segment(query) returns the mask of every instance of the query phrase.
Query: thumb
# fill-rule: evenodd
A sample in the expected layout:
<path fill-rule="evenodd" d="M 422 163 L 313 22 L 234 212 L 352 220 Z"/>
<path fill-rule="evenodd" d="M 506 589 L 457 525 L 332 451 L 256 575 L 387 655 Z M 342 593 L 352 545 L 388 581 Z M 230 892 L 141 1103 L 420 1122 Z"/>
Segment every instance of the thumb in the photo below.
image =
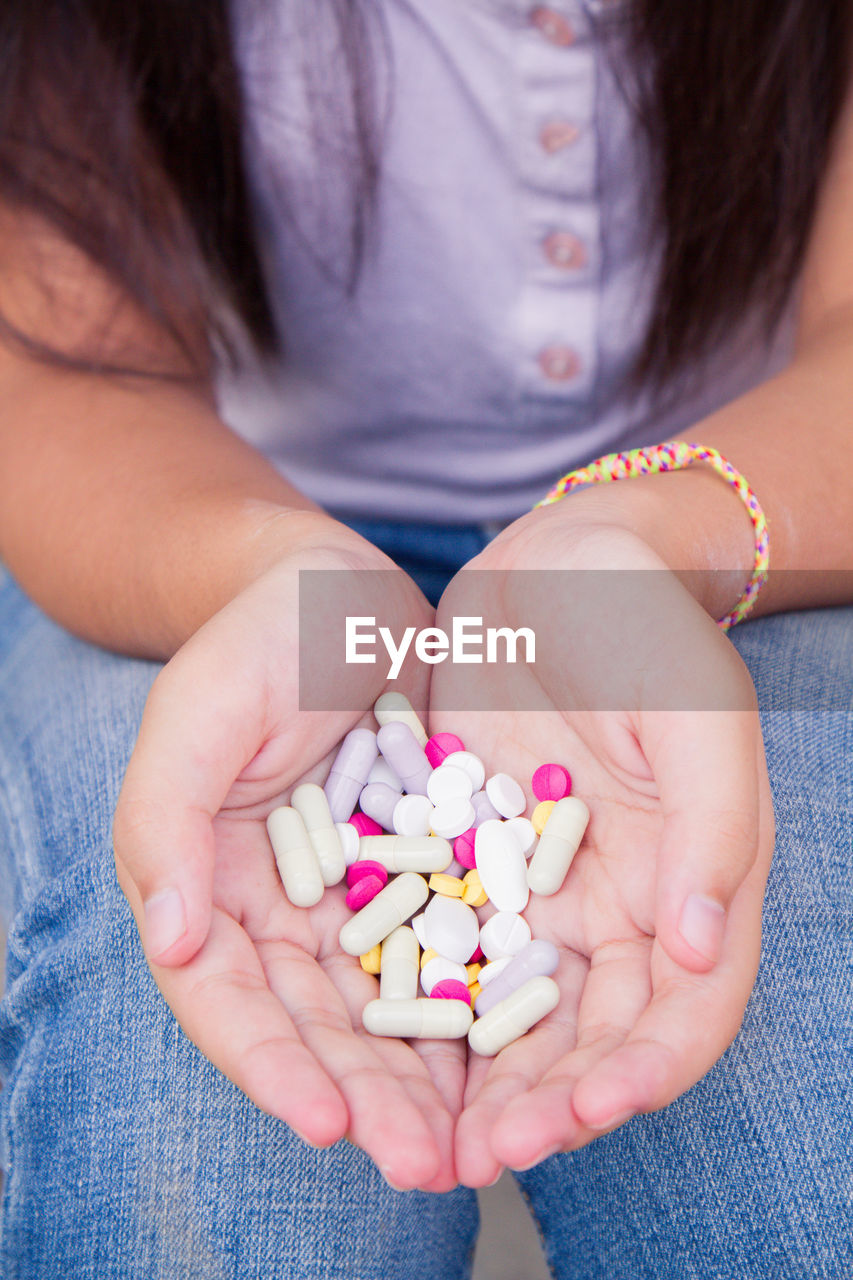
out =
<path fill-rule="evenodd" d="M 760 736 L 757 713 L 750 711 L 657 712 L 659 720 L 646 753 L 658 783 L 664 817 L 656 880 L 655 933 L 667 953 L 678 965 L 699 973 L 712 969 L 722 953 L 731 901 L 756 860 L 759 840 L 759 788 L 758 763 Z"/>
<path fill-rule="evenodd" d="M 144 711 L 140 733 L 124 779 L 113 823 L 114 850 L 118 880 L 133 910 L 148 961 L 173 967 L 188 962 L 201 947 L 210 931 L 214 861 L 213 821 L 237 776 L 256 750 L 248 741 L 252 718 L 232 681 L 208 681 L 191 661 L 180 661 L 180 655 L 164 668 L 153 685 Z"/>

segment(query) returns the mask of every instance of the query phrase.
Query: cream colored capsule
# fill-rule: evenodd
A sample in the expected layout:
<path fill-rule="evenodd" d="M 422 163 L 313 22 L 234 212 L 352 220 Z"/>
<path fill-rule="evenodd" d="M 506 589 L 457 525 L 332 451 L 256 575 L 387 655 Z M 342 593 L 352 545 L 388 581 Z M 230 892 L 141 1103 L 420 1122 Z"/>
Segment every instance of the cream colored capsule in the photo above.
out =
<path fill-rule="evenodd" d="M 382 835 L 361 837 L 359 849 L 359 859 L 377 861 L 389 871 L 395 873 L 409 871 L 428 873 L 445 871 L 453 859 L 453 850 L 448 840 L 435 836 L 411 836 Z"/>
<path fill-rule="evenodd" d="M 324 892 L 324 884 L 319 860 L 312 844 L 301 815 L 291 806 L 280 806 L 270 813 L 266 825 L 278 868 L 287 897 L 296 907 L 311 907 L 320 901 Z"/>
<path fill-rule="evenodd" d="M 527 881 L 531 892 L 544 896 L 552 896 L 561 888 L 588 824 L 590 815 L 586 804 L 576 796 L 562 798 L 556 802 L 544 826 L 537 846 L 527 868 Z"/>
<path fill-rule="evenodd" d="M 473 1022 L 473 1014 L 469 1005 L 462 1000 L 420 998 L 405 1000 L 373 1000 L 366 1005 L 361 1016 L 365 1029 L 373 1035 L 414 1038 L 439 1039 L 462 1039 L 468 1032 Z"/>
<path fill-rule="evenodd" d="M 378 943 L 383 942 L 396 928 L 407 921 L 427 900 L 429 893 L 426 879 L 410 871 L 397 876 L 354 916 L 346 922 L 340 930 L 339 941 L 343 950 L 354 956 L 360 956 Z"/>
<path fill-rule="evenodd" d="M 381 727 L 390 722 L 401 722 L 407 724 L 412 731 L 420 746 L 424 747 L 429 739 L 421 721 L 408 699 L 401 693 L 392 691 L 382 694 L 374 706 L 374 715 L 377 722 Z"/>
<path fill-rule="evenodd" d="M 519 1038 L 557 1006 L 559 999 L 559 986 L 549 977 L 539 976 L 533 978 L 474 1022 L 468 1034 L 469 1044 L 473 1051 L 481 1056 L 491 1057 Z"/>
<path fill-rule="evenodd" d="M 419 977 L 419 945 L 412 929 L 406 926 L 401 926 L 392 932 L 384 942 L 381 949 L 380 990 L 380 999 L 413 999 L 417 996 Z"/>
<path fill-rule="evenodd" d="M 335 826 L 324 789 L 317 784 L 306 783 L 296 787 L 291 796 L 291 806 L 301 815 L 319 862 L 324 884 L 328 887 L 340 883 L 346 871 L 346 861 L 341 837 Z"/>

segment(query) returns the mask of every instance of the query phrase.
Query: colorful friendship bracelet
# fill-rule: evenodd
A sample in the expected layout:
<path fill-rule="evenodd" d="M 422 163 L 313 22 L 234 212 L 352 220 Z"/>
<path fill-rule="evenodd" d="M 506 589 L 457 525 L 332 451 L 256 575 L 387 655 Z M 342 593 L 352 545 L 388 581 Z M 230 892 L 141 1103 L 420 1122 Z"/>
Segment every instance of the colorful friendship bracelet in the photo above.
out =
<path fill-rule="evenodd" d="M 756 496 L 741 473 L 714 448 L 680 441 L 670 441 L 658 445 L 606 455 L 561 477 L 536 507 L 553 504 L 574 489 L 594 483 L 605 482 L 636 476 L 681 470 L 700 462 L 707 463 L 735 490 L 745 505 L 753 526 L 755 541 L 755 557 L 752 575 L 742 595 L 730 613 L 718 620 L 718 624 L 725 632 L 748 615 L 767 576 L 769 567 L 769 541 L 766 518 Z"/>

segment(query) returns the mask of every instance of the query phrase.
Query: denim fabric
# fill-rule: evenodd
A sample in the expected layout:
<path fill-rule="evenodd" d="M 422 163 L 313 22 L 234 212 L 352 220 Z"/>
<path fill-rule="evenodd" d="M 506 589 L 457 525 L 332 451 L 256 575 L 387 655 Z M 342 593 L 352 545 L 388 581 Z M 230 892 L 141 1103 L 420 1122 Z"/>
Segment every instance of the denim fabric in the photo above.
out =
<path fill-rule="evenodd" d="M 105 653 L 71 637 L 45 618 L 7 578 L 0 586 L 0 888 L 8 935 L 6 991 L 0 1010 L 0 1154 L 5 1175 L 0 1262 L 3 1280 L 331 1280 L 458 1280 L 468 1274 L 477 1220 L 474 1194 L 462 1189 L 444 1196 L 392 1192 L 359 1150 L 344 1142 L 327 1152 L 310 1151 L 281 1124 L 257 1111 L 185 1038 L 148 974 L 129 909 L 114 879 L 109 822 L 155 665 Z M 708 1077 L 663 1112 L 635 1120 L 577 1155 L 556 1157 L 521 1177 L 559 1280 L 770 1280 L 853 1275 L 851 936 L 850 766 L 853 740 L 842 694 L 850 672 L 853 610 L 793 614 L 745 624 L 732 634 L 764 692 L 766 742 L 780 832 L 766 903 L 764 959 L 741 1035 Z M 836 680 L 835 711 L 791 712 L 785 692 L 800 681 L 815 689 Z"/>

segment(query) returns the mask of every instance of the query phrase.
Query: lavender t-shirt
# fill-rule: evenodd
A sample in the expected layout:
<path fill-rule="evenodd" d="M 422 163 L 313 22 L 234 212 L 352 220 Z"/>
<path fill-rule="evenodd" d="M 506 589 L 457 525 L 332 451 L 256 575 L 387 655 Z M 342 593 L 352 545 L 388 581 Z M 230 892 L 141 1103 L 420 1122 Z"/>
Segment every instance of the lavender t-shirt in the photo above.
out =
<path fill-rule="evenodd" d="M 626 389 L 625 375 L 643 339 L 655 276 L 655 254 L 648 226 L 648 164 L 631 107 L 632 79 L 624 54 L 624 4 L 619 0 L 558 0 L 548 7 L 521 0 L 376 0 L 389 50 L 377 73 L 377 89 L 388 94 L 374 245 L 365 255 L 355 296 L 348 297 L 335 273 L 350 222 L 346 167 L 337 165 L 334 141 L 319 145 L 312 131 L 320 76 L 310 88 L 295 71 L 293 50 L 311 48 L 334 68 L 335 49 L 325 47 L 315 7 L 287 0 L 234 0 L 236 46 L 246 85 L 251 176 L 263 253 L 288 357 L 274 368 L 222 380 L 221 405 L 227 420 L 323 506 L 354 515 L 453 523 L 507 521 L 531 506 L 559 474 L 606 451 L 683 435 L 705 414 L 768 375 L 787 355 L 790 324 L 772 351 L 740 339 L 663 396 Z M 281 197 L 285 181 L 321 196 L 293 214 Z"/>

